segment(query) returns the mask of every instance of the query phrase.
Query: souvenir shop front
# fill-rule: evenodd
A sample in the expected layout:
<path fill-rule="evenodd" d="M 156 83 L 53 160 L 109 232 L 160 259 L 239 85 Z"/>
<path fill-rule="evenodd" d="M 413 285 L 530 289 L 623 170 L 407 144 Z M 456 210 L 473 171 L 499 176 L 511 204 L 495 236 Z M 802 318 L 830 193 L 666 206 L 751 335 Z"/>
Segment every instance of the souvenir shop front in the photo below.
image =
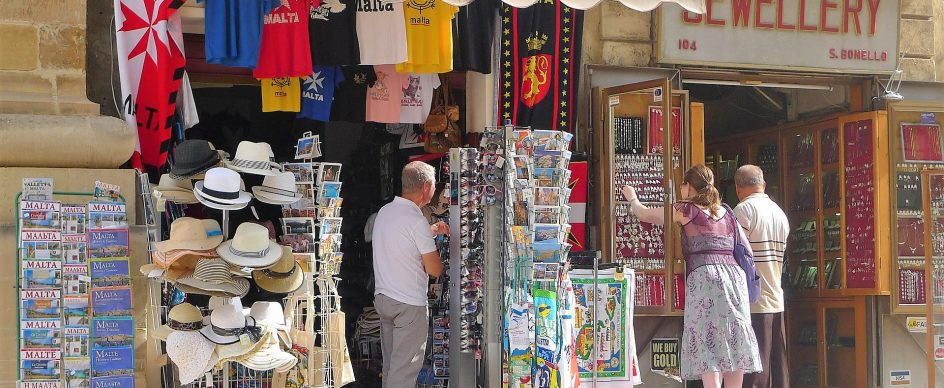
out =
<path fill-rule="evenodd" d="M 786 212 L 791 226 L 783 267 L 788 371 L 791 386 L 856 387 L 892 384 L 904 378 L 917 386 L 934 386 L 939 357 L 935 333 L 907 327 L 932 322 L 939 310 L 927 300 L 928 293 L 936 292 L 936 251 L 933 215 L 936 170 L 941 167 L 941 114 L 944 104 L 939 85 L 902 84 L 896 58 L 898 51 L 898 2 L 887 2 L 870 11 L 872 24 L 850 25 L 836 14 L 815 18 L 821 25 L 782 9 L 768 19 L 747 20 L 718 7 L 702 16 L 665 6 L 658 15 L 658 61 L 664 68 L 617 68 L 591 65 L 588 77 L 593 91 L 590 118 L 594 131 L 594 158 L 598 166 L 596 201 L 597 240 L 603 255 L 636 271 L 636 340 L 644 381 L 655 381 L 678 374 L 678 362 L 665 362 L 666 345 L 679 346 L 685 301 L 685 270 L 676 227 L 665 229 L 638 222 L 619 193 L 620 186 L 634 184 L 643 203 L 666 206 L 677 198 L 681 173 L 692 164 L 704 163 L 712 169 L 723 201 L 734 207 L 738 201 L 733 177 L 739 165 L 754 164 L 763 169 L 767 193 Z"/>

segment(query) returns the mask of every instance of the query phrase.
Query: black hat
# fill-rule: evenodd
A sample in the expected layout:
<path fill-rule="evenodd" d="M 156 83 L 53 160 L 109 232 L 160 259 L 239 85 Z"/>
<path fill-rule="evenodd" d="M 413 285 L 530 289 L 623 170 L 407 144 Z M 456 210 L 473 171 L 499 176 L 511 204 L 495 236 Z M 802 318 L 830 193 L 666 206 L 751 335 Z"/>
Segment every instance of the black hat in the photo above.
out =
<path fill-rule="evenodd" d="M 218 165 L 220 161 L 220 156 L 218 151 L 214 150 L 212 146 L 207 140 L 185 140 L 176 146 L 174 154 L 174 163 L 170 171 L 170 176 L 176 179 L 181 179 L 196 175 Z"/>

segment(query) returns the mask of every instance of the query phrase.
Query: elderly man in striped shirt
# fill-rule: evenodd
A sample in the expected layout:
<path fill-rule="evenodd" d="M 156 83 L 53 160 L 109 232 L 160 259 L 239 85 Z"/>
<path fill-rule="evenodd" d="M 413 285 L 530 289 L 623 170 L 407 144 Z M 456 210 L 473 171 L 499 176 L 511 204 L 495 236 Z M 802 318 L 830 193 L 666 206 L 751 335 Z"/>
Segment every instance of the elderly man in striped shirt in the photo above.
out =
<path fill-rule="evenodd" d="M 784 296 L 781 280 L 786 242 L 790 230 L 788 220 L 782 209 L 765 194 L 766 183 L 761 168 L 753 165 L 744 165 L 738 169 L 735 175 L 736 190 L 740 203 L 735 207 L 734 212 L 750 242 L 754 255 L 755 265 L 761 280 L 762 291 L 759 300 L 751 306 L 752 323 L 760 350 L 763 367 L 763 372 L 745 375 L 743 387 L 760 388 L 790 388 L 783 312 L 784 308 Z"/>

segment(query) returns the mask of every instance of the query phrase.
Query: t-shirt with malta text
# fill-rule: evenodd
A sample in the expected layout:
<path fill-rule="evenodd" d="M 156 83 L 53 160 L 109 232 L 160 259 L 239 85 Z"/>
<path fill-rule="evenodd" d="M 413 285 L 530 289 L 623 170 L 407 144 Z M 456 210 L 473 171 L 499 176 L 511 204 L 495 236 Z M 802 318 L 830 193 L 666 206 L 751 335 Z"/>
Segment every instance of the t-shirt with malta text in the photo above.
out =
<path fill-rule="evenodd" d="M 404 11 L 402 2 L 385 2 L 381 0 L 358 0 L 357 5 L 356 23 L 360 52 L 360 62 L 365 65 L 386 64 L 397 64 L 408 60 L 407 49 L 406 27 L 404 23 Z"/>
<path fill-rule="evenodd" d="M 309 35 L 313 65 L 329 66 L 356 65 L 360 63 L 360 53 L 356 27 L 356 18 L 357 8 L 360 0 L 322 0 L 320 5 L 313 6 L 309 14 Z"/>
<path fill-rule="evenodd" d="M 441 83 L 438 74 L 403 74 L 401 85 L 402 89 L 401 108 L 400 123 L 421 124 L 425 122 L 431 108 L 434 90 L 440 86 Z"/>
<path fill-rule="evenodd" d="M 375 295 L 382 294 L 404 304 L 419 306 L 427 306 L 427 286 L 428 278 L 421 255 L 437 251 L 430 226 L 419 207 L 414 203 L 401 197 L 395 197 L 393 201 L 382 207 L 376 216 L 372 232 L 373 266 L 375 281 Z"/>
<path fill-rule="evenodd" d="M 281 0 L 281 5 L 263 17 L 263 25 L 262 40 L 258 64 L 252 73 L 255 78 L 302 77 L 310 75 L 312 71 L 311 50 L 309 43 L 308 27 L 309 21 L 308 14 L 310 7 L 320 5 L 320 0 Z"/>
<path fill-rule="evenodd" d="M 405 0 L 404 5 L 404 16 L 406 28 L 408 53 L 408 61 L 397 65 L 397 71 L 403 72 L 426 73 L 445 73 L 453 70 L 453 54 L 452 21 L 459 8 L 439 0 Z M 490 39 L 490 36 L 482 36 L 483 40 Z"/>
<path fill-rule="evenodd" d="M 376 80 L 376 76 L 372 66 L 344 66 L 342 69 L 344 80 L 338 87 L 335 93 L 335 101 L 332 108 L 331 120 L 336 121 L 345 121 L 353 123 L 365 123 L 366 99 L 368 88 L 374 84 Z"/>
<path fill-rule="evenodd" d="M 280 111 L 289 112 L 299 112 L 300 108 L 300 92 L 299 79 L 294 77 L 284 77 L 280 78 L 261 79 L 262 105 L 262 112 L 269 112 Z"/>
<path fill-rule="evenodd" d="M 336 86 L 342 82 L 344 78 L 340 68 L 333 66 L 327 67 L 315 66 L 312 74 L 308 77 L 302 78 L 301 91 L 302 97 L 300 117 L 326 122 L 330 119 L 331 108 L 334 98 L 335 90 Z"/>
<path fill-rule="evenodd" d="M 402 86 L 402 79 L 405 75 L 395 71 L 395 65 L 375 65 L 374 70 L 376 74 L 376 81 L 372 87 L 368 89 L 366 112 L 366 121 L 381 123 L 399 123 L 401 112 Z"/>

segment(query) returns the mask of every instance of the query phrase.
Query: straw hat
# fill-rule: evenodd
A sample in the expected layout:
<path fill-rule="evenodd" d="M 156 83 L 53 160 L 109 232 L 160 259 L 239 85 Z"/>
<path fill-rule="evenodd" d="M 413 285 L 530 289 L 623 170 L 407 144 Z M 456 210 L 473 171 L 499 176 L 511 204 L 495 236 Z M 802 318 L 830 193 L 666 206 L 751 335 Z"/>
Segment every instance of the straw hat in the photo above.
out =
<path fill-rule="evenodd" d="M 241 278 L 234 278 L 231 274 L 228 265 L 223 261 L 219 259 L 207 259 L 199 259 L 192 274 L 177 279 L 178 287 L 185 292 L 208 295 L 235 296 L 244 296 L 249 290 L 250 286 L 248 280 Z"/>
<path fill-rule="evenodd" d="M 197 331 L 174 331 L 168 335 L 166 342 L 166 351 L 169 357 L 178 368 L 179 373 L 180 385 L 186 385 L 192 383 L 208 370 L 208 366 L 214 352 L 214 344 L 209 341 Z"/>
<path fill-rule="evenodd" d="M 255 325 L 263 327 L 266 332 L 273 331 L 276 333 L 286 347 L 292 347 L 292 342 L 285 321 L 284 313 L 281 304 L 274 302 L 259 301 L 254 303 L 248 313 L 250 319 Z"/>
<path fill-rule="evenodd" d="M 175 306 L 169 311 L 166 324 L 157 328 L 153 331 L 152 336 L 161 340 L 166 340 L 170 334 L 176 331 L 197 331 L 203 328 L 203 316 L 199 309 L 195 306 L 189 303 L 182 303 Z"/>
<path fill-rule="evenodd" d="M 276 263 L 270 267 L 253 271 L 252 276 L 259 288 L 274 293 L 290 293 L 296 291 L 302 286 L 304 279 L 304 274 L 302 270 L 295 261 L 291 247 L 286 246 L 282 246 L 282 255 Z"/>
<path fill-rule="evenodd" d="M 157 251 L 164 253 L 174 250 L 182 250 L 205 251 L 215 249 L 224 239 L 220 225 L 216 220 L 210 219 L 201 220 L 189 217 L 180 217 L 173 221 L 170 227 L 170 238 L 165 241 L 161 241 L 154 244 Z"/>
<path fill-rule="evenodd" d="M 260 202 L 277 205 L 286 205 L 294 203 L 301 199 L 302 195 L 296 191 L 296 181 L 295 174 L 291 172 L 281 172 L 265 177 L 261 186 L 254 186 L 252 189 L 253 194 Z"/>
<path fill-rule="evenodd" d="M 158 184 L 153 190 L 154 197 L 161 198 L 180 204 L 196 204 L 197 200 L 193 193 L 193 187 L 190 179 L 174 179 L 168 174 L 162 174 Z"/>
<path fill-rule="evenodd" d="M 273 155 L 271 147 L 268 143 L 260 142 L 258 143 L 246 141 L 242 141 L 238 144 L 237 149 L 232 161 L 225 162 L 227 167 L 240 172 L 259 175 L 274 175 L 278 172 L 273 170 L 273 167 L 277 169 L 278 165 L 270 160 Z"/>
<path fill-rule="evenodd" d="M 196 183 L 194 187 L 195 196 L 198 201 L 208 207 L 221 210 L 238 210 L 247 206 L 251 200 L 252 196 L 247 192 L 243 191 L 245 185 L 237 172 L 226 168 L 218 167 L 207 170 L 204 180 Z"/>
<path fill-rule="evenodd" d="M 282 255 L 282 250 L 280 246 L 269 239 L 269 232 L 267 228 L 261 225 L 249 222 L 245 222 L 238 226 L 233 239 L 224 242 L 217 248 L 217 252 L 222 259 L 231 264 L 238 267 L 263 268 L 273 265 Z"/>
<path fill-rule="evenodd" d="M 243 312 L 242 308 L 232 304 L 224 304 L 211 312 L 210 319 L 210 324 L 201 328 L 200 333 L 208 340 L 219 345 L 227 345 L 236 343 L 240 341 L 240 336 L 247 333 L 246 329 L 247 325 L 247 319 Z"/>
<path fill-rule="evenodd" d="M 243 307 L 241 299 L 239 297 L 217 296 L 211 296 L 208 302 L 208 306 L 207 310 L 211 312 L 219 308 L 224 305 L 231 305 L 236 306 L 237 309 L 243 311 L 244 315 L 248 315 L 248 310 Z M 208 315 L 203 318 L 203 322 L 205 325 L 209 325 L 211 321 L 210 319 L 210 315 Z"/>
<path fill-rule="evenodd" d="M 267 332 L 260 341 L 260 345 L 254 350 L 236 358 L 235 361 L 250 369 L 258 371 L 265 371 L 272 370 L 283 373 L 289 371 L 297 364 L 298 360 L 296 357 L 282 350 L 279 345 L 279 342 L 273 332 Z"/>

